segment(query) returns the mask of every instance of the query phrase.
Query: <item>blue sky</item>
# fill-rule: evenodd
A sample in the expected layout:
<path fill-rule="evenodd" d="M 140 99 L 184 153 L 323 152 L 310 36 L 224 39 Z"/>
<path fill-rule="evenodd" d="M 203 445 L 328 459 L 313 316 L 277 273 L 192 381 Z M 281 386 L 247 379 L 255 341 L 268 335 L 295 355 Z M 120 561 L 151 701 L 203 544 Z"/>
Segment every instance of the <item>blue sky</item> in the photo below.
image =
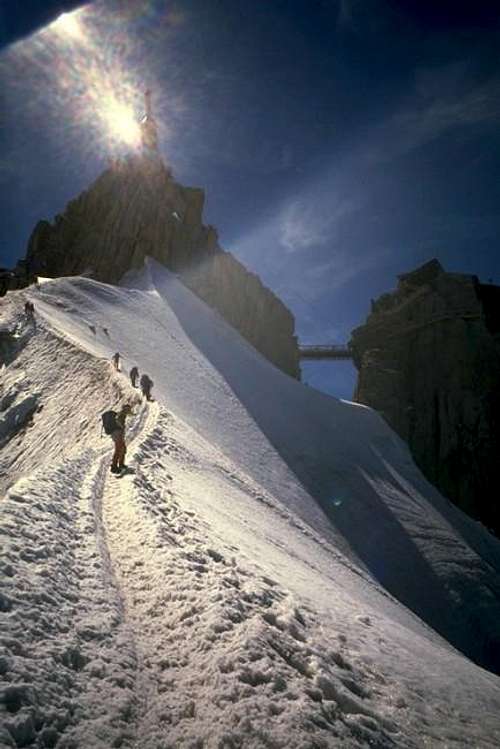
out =
<path fill-rule="evenodd" d="M 471 273 L 500 284 L 498 240 L 500 225 L 500 81 L 498 4 L 416 0 L 214 0 L 94 2 L 82 10 L 93 42 L 85 52 L 44 32 L 42 27 L 75 3 L 8 3 L 0 20 L 3 50 L 0 54 L 1 129 L 0 136 L 1 265 L 10 265 L 24 253 L 30 232 L 39 218 L 51 218 L 104 169 L 109 154 L 125 147 L 102 138 L 94 91 L 86 91 L 81 59 L 126 96 L 140 116 L 142 88 L 152 86 L 157 116 L 162 123 L 161 150 L 179 182 L 204 187 L 207 195 L 205 220 L 218 228 L 221 245 L 236 255 L 278 293 L 294 312 L 300 337 L 305 341 L 346 341 L 352 328 L 364 321 L 372 298 L 394 287 L 397 274 L 437 256 L 448 270 Z M 354 379 L 344 365 L 328 364 L 307 366 L 306 378 L 314 385 L 347 397 Z"/>

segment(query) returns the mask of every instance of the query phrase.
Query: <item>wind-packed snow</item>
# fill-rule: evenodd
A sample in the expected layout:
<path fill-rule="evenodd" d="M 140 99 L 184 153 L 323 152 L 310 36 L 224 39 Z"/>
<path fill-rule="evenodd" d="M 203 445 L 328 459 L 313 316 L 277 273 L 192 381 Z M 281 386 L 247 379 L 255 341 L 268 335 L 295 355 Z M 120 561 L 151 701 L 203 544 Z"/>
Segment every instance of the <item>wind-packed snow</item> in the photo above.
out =
<path fill-rule="evenodd" d="M 0 674 L 2 695 L 0 746 L 165 749 L 169 747 L 497 747 L 500 741 L 500 678 L 481 667 L 500 670 L 500 543 L 446 501 L 422 477 L 405 446 L 372 410 L 325 396 L 280 373 L 160 265 L 153 262 L 119 289 L 82 278 L 47 281 L 37 290 L 12 293 L 2 303 L 2 331 L 11 341 L 0 381 L 0 489 L 6 494 L 1 502 Z M 100 412 L 126 402 L 135 404 L 128 432 L 130 471 L 118 478 L 109 473 L 112 441 L 100 435 Z M 127 372 L 134 364 L 152 377 L 154 402 L 147 403 L 129 383 Z M 35 303 L 36 325 L 21 315 L 26 295 Z M 119 350 L 123 372 L 115 373 L 109 359 Z"/>

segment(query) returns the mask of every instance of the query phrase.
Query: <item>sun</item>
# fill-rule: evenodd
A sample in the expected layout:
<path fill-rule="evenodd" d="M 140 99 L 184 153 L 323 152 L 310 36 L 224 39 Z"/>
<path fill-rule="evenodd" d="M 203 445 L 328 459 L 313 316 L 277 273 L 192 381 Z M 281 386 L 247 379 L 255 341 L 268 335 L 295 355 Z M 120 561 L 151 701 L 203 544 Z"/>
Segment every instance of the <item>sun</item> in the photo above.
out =
<path fill-rule="evenodd" d="M 80 39 L 83 35 L 83 31 L 81 23 L 79 10 L 74 12 L 61 14 L 51 25 L 51 29 L 62 35 Z"/>
<path fill-rule="evenodd" d="M 119 101 L 114 96 L 109 96 L 104 99 L 100 113 L 105 125 L 108 130 L 110 138 L 114 141 L 120 141 L 125 143 L 130 146 L 139 146 L 141 135 L 140 127 L 133 110 L 129 105 Z"/>

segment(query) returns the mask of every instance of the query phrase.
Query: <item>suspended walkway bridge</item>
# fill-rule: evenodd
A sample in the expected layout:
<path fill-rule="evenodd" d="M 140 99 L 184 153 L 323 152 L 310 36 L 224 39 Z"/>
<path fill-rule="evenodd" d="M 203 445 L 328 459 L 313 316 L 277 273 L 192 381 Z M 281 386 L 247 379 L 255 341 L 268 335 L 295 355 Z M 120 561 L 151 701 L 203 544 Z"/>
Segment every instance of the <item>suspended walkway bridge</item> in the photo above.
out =
<path fill-rule="evenodd" d="M 352 353 L 346 344 L 334 345 L 316 345 L 300 345 L 299 350 L 300 360 L 322 360 L 326 359 L 343 360 L 352 359 Z"/>

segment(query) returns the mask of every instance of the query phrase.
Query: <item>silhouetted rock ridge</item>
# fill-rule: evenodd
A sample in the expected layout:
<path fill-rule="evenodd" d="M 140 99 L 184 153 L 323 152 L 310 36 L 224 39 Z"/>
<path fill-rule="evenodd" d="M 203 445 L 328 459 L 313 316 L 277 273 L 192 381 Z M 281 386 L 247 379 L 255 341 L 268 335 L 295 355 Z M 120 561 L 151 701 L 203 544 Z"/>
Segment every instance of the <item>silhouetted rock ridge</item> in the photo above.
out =
<path fill-rule="evenodd" d="M 217 310 L 258 350 L 279 368 L 295 377 L 299 377 L 299 358 L 297 342 L 294 333 L 294 318 L 284 304 L 234 257 L 220 248 L 216 230 L 203 224 L 204 191 L 199 188 L 185 187 L 175 182 L 170 171 L 160 159 L 141 155 L 114 161 L 89 189 L 68 204 L 63 214 L 56 216 L 54 222 L 39 221 L 30 238 L 26 258 L 16 269 L 17 280 L 11 285 L 24 285 L 38 275 L 53 277 L 69 275 L 87 274 L 101 281 L 116 284 L 129 269 L 141 267 L 146 256 L 153 257 L 178 274 L 195 293 Z"/>
<path fill-rule="evenodd" d="M 437 260 L 433 260 L 412 272 L 399 276 L 397 289 L 372 302 L 372 310 L 365 324 L 353 331 L 350 344 L 358 374 L 355 399 L 380 411 L 387 421 L 409 445 L 416 461 L 428 479 L 456 504 L 500 535 L 500 505 L 498 489 L 497 468 L 500 449 L 500 287 L 480 283 L 476 276 L 445 272 Z"/>

